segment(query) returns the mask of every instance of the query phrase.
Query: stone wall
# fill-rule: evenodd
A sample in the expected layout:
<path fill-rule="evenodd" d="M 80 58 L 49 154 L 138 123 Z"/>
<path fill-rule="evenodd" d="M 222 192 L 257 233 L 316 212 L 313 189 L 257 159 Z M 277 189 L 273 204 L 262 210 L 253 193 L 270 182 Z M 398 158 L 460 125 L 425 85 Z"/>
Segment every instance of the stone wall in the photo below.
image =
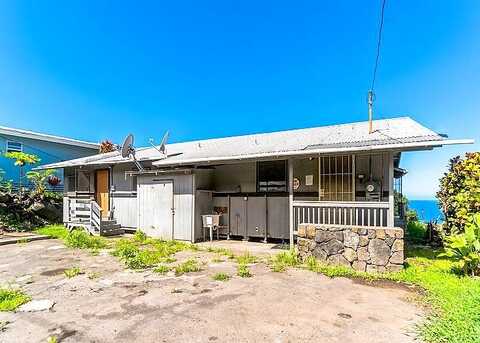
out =
<path fill-rule="evenodd" d="M 383 228 L 357 227 L 337 225 L 307 224 L 300 224 L 298 228 L 297 239 L 297 246 L 300 257 L 303 260 L 310 256 L 314 256 L 319 260 L 329 264 L 349 266 L 359 271 L 375 272 L 398 271 L 403 268 L 404 258 L 404 234 L 403 229 L 397 228 Z"/>

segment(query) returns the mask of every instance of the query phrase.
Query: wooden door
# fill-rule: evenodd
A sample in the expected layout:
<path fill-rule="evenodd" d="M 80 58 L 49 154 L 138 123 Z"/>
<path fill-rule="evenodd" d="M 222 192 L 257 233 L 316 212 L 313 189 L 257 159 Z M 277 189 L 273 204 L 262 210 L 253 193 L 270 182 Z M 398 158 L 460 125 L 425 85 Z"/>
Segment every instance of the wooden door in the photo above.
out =
<path fill-rule="evenodd" d="M 95 192 L 95 197 L 96 201 L 99 205 L 102 210 L 102 217 L 104 218 L 108 217 L 109 209 L 109 172 L 106 168 L 105 170 L 97 170 L 95 174 L 95 183 L 96 187 Z"/>
<path fill-rule="evenodd" d="M 140 184 L 138 186 L 138 207 L 139 219 L 138 228 L 150 236 L 160 238 L 165 240 L 169 240 L 173 238 L 173 182 L 170 180 L 160 180 L 152 183 Z"/>

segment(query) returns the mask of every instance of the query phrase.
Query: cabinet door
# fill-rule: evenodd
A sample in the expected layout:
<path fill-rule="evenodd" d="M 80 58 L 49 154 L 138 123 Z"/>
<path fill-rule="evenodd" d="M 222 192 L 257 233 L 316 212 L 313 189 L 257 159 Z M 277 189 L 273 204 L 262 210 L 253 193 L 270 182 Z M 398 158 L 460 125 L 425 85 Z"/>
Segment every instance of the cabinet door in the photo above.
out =
<path fill-rule="evenodd" d="M 246 236 L 246 202 L 243 197 L 230 197 L 230 231 L 231 235 L 242 236 Z"/>
<path fill-rule="evenodd" d="M 257 197 L 249 197 L 247 203 L 247 235 L 250 237 L 265 237 L 266 233 L 266 198 L 261 196 Z"/>
<path fill-rule="evenodd" d="M 289 206 L 287 197 L 269 197 L 267 201 L 268 203 L 268 237 L 280 239 L 289 239 Z"/>

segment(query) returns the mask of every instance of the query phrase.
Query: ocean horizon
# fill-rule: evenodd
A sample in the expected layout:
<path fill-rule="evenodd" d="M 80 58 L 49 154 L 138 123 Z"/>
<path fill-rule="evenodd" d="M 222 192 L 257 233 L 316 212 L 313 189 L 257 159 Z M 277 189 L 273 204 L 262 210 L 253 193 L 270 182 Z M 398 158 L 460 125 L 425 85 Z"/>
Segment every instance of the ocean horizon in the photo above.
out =
<path fill-rule="evenodd" d="M 439 207 L 439 203 L 437 199 L 419 199 L 417 200 L 413 199 L 408 201 L 408 205 L 409 209 L 415 210 L 417 212 L 419 220 L 423 222 L 428 222 L 434 220 L 439 222 L 443 221 L 443 215 Z"/>

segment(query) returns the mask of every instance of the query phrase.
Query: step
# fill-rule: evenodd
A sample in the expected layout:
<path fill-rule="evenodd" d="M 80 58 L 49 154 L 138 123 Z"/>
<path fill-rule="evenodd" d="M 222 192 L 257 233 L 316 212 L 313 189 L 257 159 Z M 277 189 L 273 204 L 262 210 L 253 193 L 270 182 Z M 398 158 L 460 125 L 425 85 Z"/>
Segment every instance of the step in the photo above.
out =
<path fill-rule="evenodd" d="M 102 228 L 101 236 L 108 236 L 123 235 L 125 233 L 124 229 L 120 228 L 115 228 L 117 229 L 105 230 L 105 232 Z"/>
<path fill-rule="evenodd" d="M 115 224 L 117 223 L 116 220 L 112 220 L 102 219 L 101 222 L 102 227 L 104 225 Z"/>
<path fill-rule="evenodd" d="M 102 231 L 104 230 L 108 230 L 117 229 L 121 228 L 121 224 L 116 224 L 117 223 L 113 224 L 105 224 L 107 225 L 102 224 L 101 227 Z"/>

